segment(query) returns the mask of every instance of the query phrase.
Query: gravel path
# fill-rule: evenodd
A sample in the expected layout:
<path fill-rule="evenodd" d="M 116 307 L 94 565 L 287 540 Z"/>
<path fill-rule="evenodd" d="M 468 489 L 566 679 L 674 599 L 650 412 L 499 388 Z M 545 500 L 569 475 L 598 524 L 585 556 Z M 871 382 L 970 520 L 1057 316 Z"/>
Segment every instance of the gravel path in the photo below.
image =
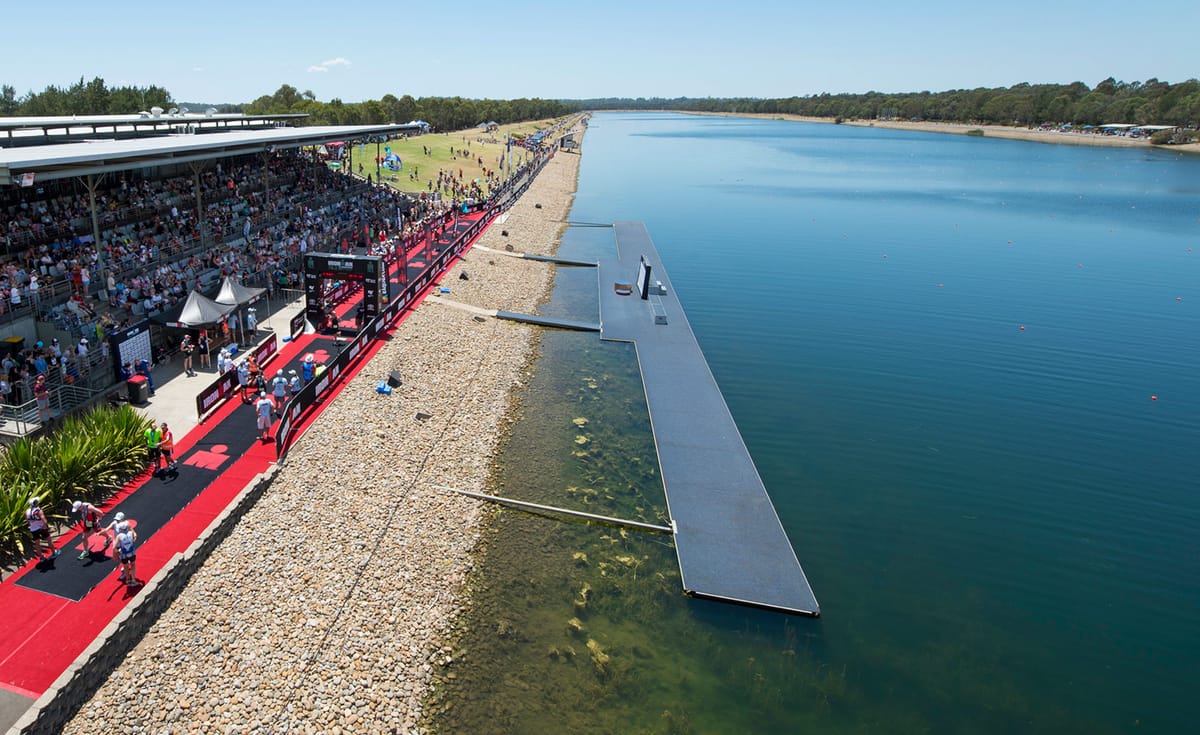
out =
<path fill-rule="evenodd" d="M 440 642 L 465 602 L 463 584 L 486 510 L 475 500 L 431 488 L 435 483 L 482 491 L 516 390 L 524 381 L 536 342 L 533 328 L 490 318 L 480 322 L 469 312 L 428 303 L 409 316 L 394 337 L 326 410 L 293 449 L 273 484 L 145 637 L 63 732 L 82 735 L 115 729 L 123 733 L 416 733 L 423 700 L 434 672 L 450 655 Z M 488 246 L 550 255 L 557 247 L 576 184 L 580 156 L 559 153 L 502 222 L 494 224 L 479 242 Z M 551 265 L 472 251 L 443 278 L 453 300 L 482 308 L 534 312 L 549 290 L 553 273 Z M 389 398 L 375 394 L 374 385 L 398 369 L 405 381 Z M 464 268 L 470 280 L 457 279 Z"/>

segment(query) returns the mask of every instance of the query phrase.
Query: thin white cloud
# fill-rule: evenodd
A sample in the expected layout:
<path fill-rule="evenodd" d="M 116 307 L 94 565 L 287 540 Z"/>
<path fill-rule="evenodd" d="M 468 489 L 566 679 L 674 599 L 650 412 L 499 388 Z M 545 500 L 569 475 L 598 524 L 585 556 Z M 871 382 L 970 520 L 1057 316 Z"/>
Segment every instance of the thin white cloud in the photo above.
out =
<path fill-rule="evenodd" d="M 350 67 L 353 62 L 343 57 L 336 57 L 336 58 L 324 61 L 319 64 L 310 66 L 307 71 L 311 73 L 321 73 L 330 71 L 334 67 Z"/>
<path fill-rule="evenodd" d="M 202 66 L 195 66 L 194 68 L 193 66 L 193 71 L 197 73 L 202 73 L 206 71 L 206 68 Z"/>

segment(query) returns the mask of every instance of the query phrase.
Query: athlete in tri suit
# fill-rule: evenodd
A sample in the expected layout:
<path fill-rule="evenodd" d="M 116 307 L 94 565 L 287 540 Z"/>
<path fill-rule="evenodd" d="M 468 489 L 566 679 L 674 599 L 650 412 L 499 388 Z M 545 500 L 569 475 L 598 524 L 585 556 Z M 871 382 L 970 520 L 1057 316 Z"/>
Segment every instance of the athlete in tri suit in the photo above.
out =
<path fill-rule="evenodd" d="M 53 559 L 58 557 L 60 552 L 56 547 L 51 537 L 48 522 L 41 508 L 37 496 L 29 499 L 26 514 L 27 523 L 34 540 L 35 555 L 40 559 L 42 554 L 42 543 L 46 542 L 51 553 L 45 559 Z"/>
<path fill-rule="evenodd" d="M 90 543 L 91 537 L 98 535 L 104 539 L 103 548 L 107 548 L 111 543 L 111 538 L 101 530 L 99 525 L 102 514 L 100 510 L 90 503 L 83 501 L 75 501 L 72 505 L 72 512 L 80 515 L 83 528 L 83 549 L 78 556 L 78 560 L 84 560 L 92 553 Z"/>
<path fill-rule="evenodd" d="M 125 582 L 128 587 L 136 587 L 142 584 L 136 577 L 136 553 L 135 546 L 137 539 L 137 534 L 127 521 L 123 521 L 117 524 L 116 547 L 123 574 L 118 578 Z"/>

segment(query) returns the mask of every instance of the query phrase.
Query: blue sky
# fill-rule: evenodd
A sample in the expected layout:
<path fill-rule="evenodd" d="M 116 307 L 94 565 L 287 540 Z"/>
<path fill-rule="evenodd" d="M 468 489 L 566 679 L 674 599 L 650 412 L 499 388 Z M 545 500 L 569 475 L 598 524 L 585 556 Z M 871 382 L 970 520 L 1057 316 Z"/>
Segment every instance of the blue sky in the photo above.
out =
<path fill-rule="evenodd" d="M 156 84 L 168 88 L 177 102 L 246 102 L 288 83 L 325 101 L 336 97 L 348 102 L 394 95 L 517 98 L 801 96 L 826 92 L 913 91 L 1081 81 L 1091 86 L 1109 76 L 1125 81 L 1181 81 L 1200 76 L 1195 50 L 1200 4 L 1190 0 L 1142 3 L 1101 0 L 986 3 L 853 0 L 842 2 L 601 0 L 593 3 L 355 0 L 340 3 L 264 0 L 130 0 L 110 4 L 64 0 L 47 4 L 25 1 L 4 3 L 5 44 L 0 82 L 13 85 L 19 94 L 100 76 L 111 86 Z"/>

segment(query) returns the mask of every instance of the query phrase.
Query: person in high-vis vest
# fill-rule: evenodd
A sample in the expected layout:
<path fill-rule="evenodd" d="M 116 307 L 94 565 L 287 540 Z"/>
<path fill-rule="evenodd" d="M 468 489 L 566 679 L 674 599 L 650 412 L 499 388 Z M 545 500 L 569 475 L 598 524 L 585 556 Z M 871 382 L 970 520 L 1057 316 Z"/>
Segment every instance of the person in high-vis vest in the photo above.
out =
<path fill-rule="evenodd" d="M 167 470 L 172 471 L 176 469 L 177 463 L 174 457 L 174 446 L 173 435 L 166 422 L 162 422 L 160 429 L 160 439 L 159 448 Z"/>
<path fill-rule="evenodd" d="M 162 437 L 160 429 L 152 424 L 144 433 L 147 444 L 149 461 L 153 466 L 153 471 L 157 474 L 160 469 L 161 461 L 161 451 L 160 446 Z"/>

